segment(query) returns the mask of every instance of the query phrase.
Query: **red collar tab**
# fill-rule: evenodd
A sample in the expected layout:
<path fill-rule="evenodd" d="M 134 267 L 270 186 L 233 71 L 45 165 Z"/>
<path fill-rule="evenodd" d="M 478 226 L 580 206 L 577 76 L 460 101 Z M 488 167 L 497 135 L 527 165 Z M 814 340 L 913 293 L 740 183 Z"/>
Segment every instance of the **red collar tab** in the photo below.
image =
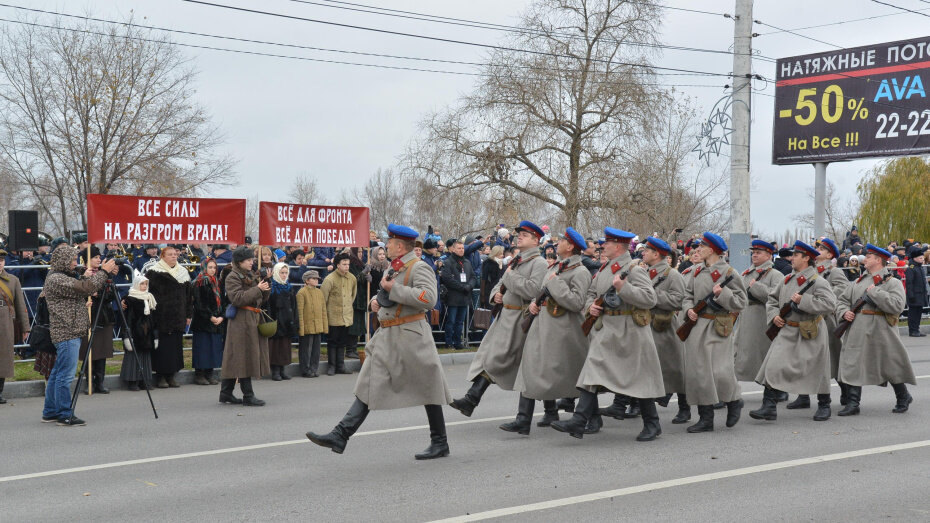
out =
<path fill-rule="evenodd" d="M 710 275 L 714 283 L 721 277 L 721 274 L 715 269 Z"/>
<path fill-rule="evenodd" d="M 599 272 L 603 271 L 606 266 L 607 266 L 609 262 L 605 261 L 606 262 L 603 262 L 601 266 L 597 272 Z"/>
<path fill-rule="evenodd" d="M 877 285 L 881 283 L 883 279 L 880 275 L 876 275 L 872 277 L 872 279 L 874 284 Z"/>
<path fill-rule="evenodd" d="M 822 265 L 820 266 L 818 266 L 817 269 L 818 273 L 823 273 L 826 269 L 826 267 Z"/>
<path fill-rule="evenodd" d="M 700 267 L 700 266 L 696 268 L 694 273 L 694 277 L 697 277 L 701 271 L 703 267 Z"/>
<path fill-rule="evenodd" d="M 620 264 L 616 262 L 615 263 L 611 265 L 611 270 L 614 274 L 618 272 L 621 268 Z"/>
<path fill-rule="evenodd" d="M 804 284 L 807 280 L 803 275 L 799 275 L 801 276 L 798 276 L 797 281 L 798 286 L 800 286 Z"/>
<path fill-rule="evenodd" d="M 650 279 L 654 279 L 658 272 L 656 269 L 650 269 L 649 271 L 649 275 Z"/>
<path fill-rule="evenodd" d="M 745 276 L 751 273 L 752 271 L 751 267 L 750 269 L 745 270 L 742 274 L 742 276 Z"/>
<path fill-rule="evenodd" d="M 400 270 L 404 267 L 405 263 L 399 257 L 394 259 L 391 263 L 392 270 L 393 268 L 395 272 L 396 272 Z"/>
<path fill-rule="evenodd" d="M 789 275 L 785 277 L 784 284 L 787 284 L 792 279 L 793 275 Z"/>

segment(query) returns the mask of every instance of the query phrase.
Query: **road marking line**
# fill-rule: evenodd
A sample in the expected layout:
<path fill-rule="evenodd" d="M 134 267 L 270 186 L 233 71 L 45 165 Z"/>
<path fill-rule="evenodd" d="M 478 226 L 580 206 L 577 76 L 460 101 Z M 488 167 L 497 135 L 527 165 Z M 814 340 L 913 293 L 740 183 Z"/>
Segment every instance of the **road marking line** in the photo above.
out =
<path fill-rule="evenodd" d="M 686 477 L 582 495 L 476 513 L 434 521 L 433 523 L 452 523 L 476 521 L 556 508 L 634 494 L 659 490 L 765 472 L 872 455 L 926 447 L 930 447 L 930 439 L 914 442 L 859 450 L 772 463 Z"/>
<path fill-rule="evenodd" d="M 299 444 L 310 443 L 306 438 L 299 439 L 211 450 L 122 461 L 25 474 L 0 477 L 0 483 L 89 471 L 174 460 L 239 452 Z M 352 437 L 359 437 L 429 429 L 428 425 L 417 425 L 404 427 L 358 432 Z M 475 419 L 445 423 L 448 426 L 455 426 L 496 421 L 511 420 L 513 416 L 496 417 Z M 762 394 L 763 390 L 743 392 L 742 396 Z M 930 378 L 930 374 L 915 377 L 919 379 Z M 542 413 L 535 413 L 534 417 L 542 416 Z M 672 399 L 670 403 L 677 401 Z"/>

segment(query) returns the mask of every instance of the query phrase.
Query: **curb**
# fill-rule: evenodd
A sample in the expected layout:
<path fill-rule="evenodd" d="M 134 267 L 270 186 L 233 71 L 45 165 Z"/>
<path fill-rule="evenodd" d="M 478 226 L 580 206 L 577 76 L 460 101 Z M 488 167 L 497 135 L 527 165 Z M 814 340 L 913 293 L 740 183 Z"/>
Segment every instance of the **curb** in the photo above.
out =
<path fill-rule="evenodd" d="M 34 397 L 42 397 L 45 393 L 45 380 L 35 380 L 33 381 L 7 382 L 3 391 L 4 397 L 8 399 Z M 465 353 L 454 353 L 440 354 L 439 359 L 443 366 L 455 365 L 469 363 L 473 360 L 475 353 L 470 351 Z M 124 385 L 118 375 L 107 375 L 104 380 L 104 385 L 111 390 L 124 390 Z M 194 371 L 187 369 L 177 372 L 176 381 L 181 384 L 193 384 L 194 376 Z M 347 359 L 345 363 L 347 369 L 356 374 L 361 368 L 361 362 L 356 359 Z M 285 368 L 285 372 L 290 376 L 296 376 L 300 373 L 298 364 L 293 363 Z M 325 373 L 328 368 L 328 362 L 321 361 L 319 368 L 321 374 Z"/>

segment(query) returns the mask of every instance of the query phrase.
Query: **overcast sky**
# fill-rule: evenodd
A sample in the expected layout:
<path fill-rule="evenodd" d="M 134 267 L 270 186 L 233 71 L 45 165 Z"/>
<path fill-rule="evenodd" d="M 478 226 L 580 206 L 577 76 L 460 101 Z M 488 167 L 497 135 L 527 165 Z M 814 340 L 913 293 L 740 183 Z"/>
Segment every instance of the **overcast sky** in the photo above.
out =
<path fill-rule="evenodd" d="M 255 196 L 265 200 L 283 200 L 293 177 L 305 171 L 316 177 L 322 190 L 336 200 L 342 188 L 361 184 L 377 169 L 393 166 L 425 113 L 451 104 L 474 87 L 475 78 L 470 76 L 372 68 L 185 48 L 200 73 L 197 96 L 227 136 L 227 150 L 238 159 L 239 187 L 214 194 L 229 197 Z M 487 49 L 291 20 L 172 0 L 6 0 L 2 3 L 121 20 L 132 13 L 138 23 L 189 31 L 326 48 L 474 62 L 485 59 Z M 756 2 L 753 18 L 785 30 L 886 14 L 893 16 L 799 31 L 819 40 L 845 47 L 930 35 L 930 19 L 865 0 L 827 1 L 772 0 Z M 774 85 L 756 81 L 753 99 L 751 217 L 756 233 L 780 233 L 794 226 L 791 216 L 813 210 L 807 192 L 813 185 L 813 166 L 772 166 L 771 161 L 773 102 Z M 318 0 L 312 5 L 293 0 L 207 0 L 218 3 L 336 22 L 491 44 L 499 43 L 502 32 L 335 9 L 328 0 Z M 359 4 L 514 26 L 528 2 L 500 0 L 439 1 L 352 0 Z M 666 44 L 725 50 L 732 45 L 733 21 L 723 17 L 665 9 L 659 40 Z M 251 44 L 174 34 L 176 42 L 315 58 L 469 72 L 470 66 L 367 57 Z M 830 46 L 794 35 L 755 24 L 754 51 L 775 58 L 832 50 Z M 725 55 L 666 50 L 655 65 L 724 73 L 732 71 L 732 57 Z M 704 114 L 725 94 L 723 77 L 669 77 L 668 83 L 716 85 L 678 88 L 696 99 Z M 854 196 L 856 183 L 876 161 L 862 160 L 829 165 L 828 176 L 844 198 Z M 665 5 L 732 14 L 735 2 L 712 0 L 675 1 Z M 754 59 L 754 72 L 773 79 L 775 63 Z M 892 0 L 901 6 L 930 13 L 930 5 L 919 0 Z M 0 6 L 0 18 L 22 18 L 23 11 Z"/>

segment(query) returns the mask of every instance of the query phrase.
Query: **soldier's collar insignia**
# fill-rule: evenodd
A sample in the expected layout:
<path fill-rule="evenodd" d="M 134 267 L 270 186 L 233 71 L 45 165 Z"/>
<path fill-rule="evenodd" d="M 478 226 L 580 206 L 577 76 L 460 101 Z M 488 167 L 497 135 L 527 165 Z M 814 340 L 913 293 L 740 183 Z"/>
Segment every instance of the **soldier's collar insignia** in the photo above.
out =
<path fill-rule="evenodd" d="M 817 267 L 817 272 L 819 273 L 823 273 L 826 269 L 826 267 L 822 265 L 821 265 Z"/>
<path fill-rule="evenodd" d="M 787 284 L 793 277 L 793 275 L 789 275 L 785 277 L 784 284 Z"/>
<path fill-rule="evenodd" d="M 715 269 L 710 275 L 714 283 L 721 277 L 721 275 L 718 270 Z"/>
<path fill-rule="evenodd" d="M 872 279 L 874 284 L 877 285 L 881 283 L 883 279 L 882 276 L 878 275 L 876 275 L 872 277 Z"/>
<path fill-rule="evenodd" d="M 696 268 L 694 272 L 694 277 L 697 277 L 701 271 L 703 267 L 700 267 L 700 266 Z"/>
<path fill-rule="evenodd" d="M 797 283 L 799 287 L 800 286 L 804 284 L 807 280 L 803 275 L 799 275 L 797 279 Z"/>
<path fill-rule="evenodd" d="M 656 269 L 653 268 L 649 270 L 649 275 L 650 279 L 654 279 L 658 272 Z"/>
<path fill-rule="evenodd" d="M 752 268 L 750 268 L 746 270 L 742 273 L 742 277 L 743 276 L 750 274 L 752 272 Z"/>
<path fill-rule="evenodd" d="M 611 265 L 611 269 L 612 273 L 616 273 L 621 269 L 621 265 L 618 263 L 616 262 Z"/>
<path fill-rule="evenodd" d="M 393 268 L 395 272 L 396 272 L 400 270 L 404 267 L 405 263 L 402 261 L 400 257 L 394 259 L 391 263 L 392 270 Z"/>

